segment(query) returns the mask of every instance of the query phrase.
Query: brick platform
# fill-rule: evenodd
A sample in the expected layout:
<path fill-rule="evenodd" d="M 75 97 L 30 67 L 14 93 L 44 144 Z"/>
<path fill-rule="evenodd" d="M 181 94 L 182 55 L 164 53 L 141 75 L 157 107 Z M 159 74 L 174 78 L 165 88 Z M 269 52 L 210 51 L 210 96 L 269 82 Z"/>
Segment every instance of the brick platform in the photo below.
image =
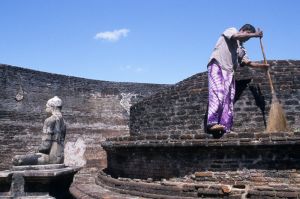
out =
<path fill-rule="evenodd" d="M 211 198 L 300 198 L 300 131 L 267 134 L 268 133 L 233 133 L 224 135 L 221 139 L 215 139 L 209 134 L 188 134 L 166 135 L 156 134 L 149 136 L 144 135 L 114 138 L 109 139 L 101 144 L 107 153 L 108 161 L 108 167 L 104 171 L 100 171 L 95 183 L 114 192 L 152 198 L 195 198 L 200 197 Z"/>

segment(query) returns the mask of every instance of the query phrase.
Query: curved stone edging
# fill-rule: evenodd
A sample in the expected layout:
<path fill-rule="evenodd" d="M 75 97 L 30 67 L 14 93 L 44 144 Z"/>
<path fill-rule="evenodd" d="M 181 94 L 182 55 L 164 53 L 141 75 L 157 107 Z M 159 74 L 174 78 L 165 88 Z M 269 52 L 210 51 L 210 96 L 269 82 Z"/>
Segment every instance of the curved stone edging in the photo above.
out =
<path fill-rule="evenodd" d="M 262 198 L 266 197 L 295 198 L 300 198 L 300 186 L 292 186 L 285 184 L 272 184 L 268 185 L 257 182 L 257 185 L 244 183 L 245 184 L 223 183 L 208 182 L 204 180 L 197 183 L 189 182 L 173 182 L 165 180 L 157 182 L 150 182 L 149 180 L 131 179 L 120 178 L 118 179 L 113 178 L 102 171 L 100 171 L 96 179 L 96 183 L 100 186 L 103 186 L 112 191 L 143 197 L 173 199 L 184 198 L 182 199 L 197 198 L 201 197 L 206 198 L 214 197 L 219 198 L 225 198 L 229 197 L 238 198 Z M 200 177 L 204 175 L 198 174 Z"/>
<path fill-rule="evenodd" d="M 222 191 L 222 186 L 214 186 L 195 184 L 191 185 L 175 184 L 170 183 L 166 183 L 162 185 L 161 184 L 142 182 L 144 181 L 135 178 L 136 182 L 129 181 L 124 181 L 113 178 L 107 175 L 102 171 L 100 171 L 98 177 L 96 180 L 96 184 L 103 186 L 111 190 L 116 191 L 120 193 L 133 195 L 137 196 L 153 198 L 176 199 L 180 198 L 185 199 L 189 199 L 193 198 L 198 197 L 198 190 L 201 190 L 203 196 L 206 195 L 217 197 L 228 195 Z"/>

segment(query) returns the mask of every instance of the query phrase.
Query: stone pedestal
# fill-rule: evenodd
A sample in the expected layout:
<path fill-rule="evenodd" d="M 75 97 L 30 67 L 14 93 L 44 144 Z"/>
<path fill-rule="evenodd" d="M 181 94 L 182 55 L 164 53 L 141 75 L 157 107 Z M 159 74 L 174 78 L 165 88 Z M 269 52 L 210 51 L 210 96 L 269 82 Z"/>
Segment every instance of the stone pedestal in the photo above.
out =
<path fill-rule="evenodd" d="M 1 171 L 0 174 L 0 198 L 19 198 L 17 199 L 26 198 L 36 198 L 51 199 L 49 198 L 64 199 L 71 198 L 69 191 L 69 187 L 72 182 L 74 174 L 79 170 L 79 167 L 67 167 L 63 164 L 51 164 L 47 165 L 41 165 L 19 166 L 13 166 L 11 170 Z"/>

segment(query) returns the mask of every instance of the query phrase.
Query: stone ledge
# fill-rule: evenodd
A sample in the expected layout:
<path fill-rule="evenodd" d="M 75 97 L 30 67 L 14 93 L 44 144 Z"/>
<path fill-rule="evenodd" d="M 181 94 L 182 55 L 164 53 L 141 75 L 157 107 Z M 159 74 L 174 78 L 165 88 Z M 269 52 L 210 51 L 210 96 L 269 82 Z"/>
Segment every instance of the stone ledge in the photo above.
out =
<path fill-rule="evenodd" d="M 180 140 L 201 139 L 214 139 L 211 134 L 204 133 L 188 134 L 184 133 L 178 134 L 168 134 L 170 135 L 164 134 L 154 133 L 150 135 L 146 135 L 128 136 L 117 137 L 107 138 L 107 141 L 127 141 L 148 140 Z M 253 138 L 257 139 L 262 138 L 288 138 L 299 137 L 300 140 L 300 134 L 299 130 L 294 132 L 273 132 L 275 133 L 259 132 L 250 133 L 248 132 L 233 133 L 224 134 L 224 136 L 219 140 L 223 139 L 236 138 Z"/>
<path fill-rule="evenodd" d="M 6 171 L 1 171 L 0 174 L 0 181 L 1 183 L 1 178 L 7 178 L 11 176 L 12 174 L 12 172 L 8 170 L 4 170 Z"/>
<path fill-rule="evenodd" d="M 267 145 L 300 145 L 300 133 L 296 132 L 281 132 L 277 133 L 273 133 L 269 134 L 265 133 L 239 133 L 241 134 L 233 133 L 224 135 L 221 139 L 214 139 L 211 135 L 207 134 L 194 134 L 180 135 L 175 138 L 174 135 L 158 135 L 160 134 L 145 136 L 132 136 L 111 138 L 101 143 L 104 148 L 119 147 L 187 147 L 187 146 L 191 147 L 196 146 L 208 147 L 215 146 L 213 147 L 235 146 L 248 145 L 252 146 Z"/>
<path fill-rule="evenodd" d="M 67 167 L 63 164 L 47 164 L 45 165 L 34 165 L 18 166 L 12 166 L 12 171 L 16 171 L 33 170 L 47 170 L 51 169 L 51 170 L 55 169 L 59 169 Z"/>
<path fill-rule="evenodd" d="M 6 171 L 0 172 L 0 178 L 6 178 L 10 176 L 12 176 L 12 174 L 21 174 L 26 177 L 28 176 L 33 177 L 54 177 L 72 173 L 74 173 L 80 170 L 80 167 L 58 167 L 60 168 L 52 167 L 40 167 L 40 169 L 32 169 L 31 170 L 32 166 L 21 166 L 22 168 L 18 168 L 19 166 L 15 167 L 13 167 L 13 170 Z M 24 170 L 22 170 L 23 167 Z"/>

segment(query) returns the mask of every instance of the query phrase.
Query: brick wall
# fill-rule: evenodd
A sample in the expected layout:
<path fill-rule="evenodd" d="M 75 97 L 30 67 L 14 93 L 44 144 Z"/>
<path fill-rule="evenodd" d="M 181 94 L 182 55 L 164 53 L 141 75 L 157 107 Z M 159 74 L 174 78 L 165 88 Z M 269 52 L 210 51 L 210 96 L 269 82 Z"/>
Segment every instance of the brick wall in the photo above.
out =
<path fill-rule="evenodd" d="M 168 87 L 167 85 L 144 84 L 134 83 L 123 83 L 92 80 L 42 72 L 5 65 L 0 65 L 0 166 L 0 170 L 7 169 L 11 164 L 11 158 L 17 154 L 23 154 L 36 151 L 37 148 L 41 141 L 42 125 L 47 116 L 44 110 L 47 100 L 56 95 L 62 99 L 64 104 L 62 112 L 67 124 L 67 129 L 66 142 L 75 142 L 80 136 L 87 146 L 85 156 L 88 166 L 105 167 L 106 163 L 106 155 L 99 142 L 108 137 L 123 136 L 129 134 L 128 119 L 129 121 L 129 107 L 146 96 L 148 96 L 160 89 Z M 15 99 L 18 94 L 24 98 L 19 101 Z"/>
<path fill-rule="evenodd" d="M 147 98 L 131 107 L 130 122 L 130 135 L 149 135 L 154 133 L 161 134 L 173 134 L 190 133 L 195 134 L 200 132 L 204 132 L 204 127 L 206 115 L 208 94 L 207 85 L 207 73 L 203 72 L 195 75 L 182 81 Z M 264 131 L 266 126 L 271 99 L 270 91 L 270 87 L 264 71 L 258 69 L 254 70 L 247 67 L 238 68 L 236 75 L 237 86 L 236 101 L 234 107 L 234 122 L 233 131 L 242 132 Z M 289 61 L 270 61 L 271 67 L 271 74 L 278 98 L 281 102 L 291 129 L 296 129 L 300 127 L 300 61 Z"/>
<path fill-rule="evenodd" d="M 208 136 L 205 138 L 199 134 L 196 136 L 174 139 L 170 137 L 158 137 L 150 139 L 146 137 L 143 138 L 139 136 L 120 139 L 110 139 L 102 145 L 107 152 L 108 162 L 107 173 L 111 175 L 115 178 L 119 177 L 145 179 L 150 178 L 157 179 L 166 178 L 183 177 L 198 172 L 203 172 L 207 171 L 216 172 L 225 172 L 229 171 L 234 172 L 245 170 L 261 170 L 273 172 L 279 171 L 288 175 L 289 170 L 300 170 L 300 151 L 299 147 L 300 141 L 300 132 L 293 133 L 257 133 L 251 134 L 249 133 L 229 135 L 219 139 L 213 139 Z M 240 176 L 242 180 L 247 180 L 245 176 Z"/>

